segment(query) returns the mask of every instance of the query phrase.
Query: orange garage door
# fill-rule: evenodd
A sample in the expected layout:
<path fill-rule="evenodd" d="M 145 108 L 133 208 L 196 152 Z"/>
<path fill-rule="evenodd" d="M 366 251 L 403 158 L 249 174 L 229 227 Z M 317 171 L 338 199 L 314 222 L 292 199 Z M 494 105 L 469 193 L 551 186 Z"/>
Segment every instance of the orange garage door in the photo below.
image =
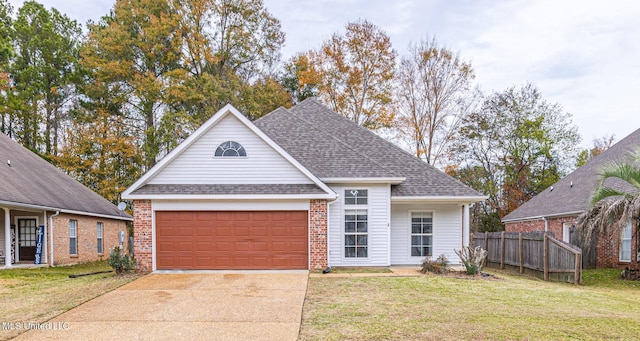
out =
<path fill-rule="evenodd" d="M 159 211 L 156 214 L 156 259 L 157 269 L 308 269 L 308 252 L 307 211 L 217 211 L 213 212 Z"/>

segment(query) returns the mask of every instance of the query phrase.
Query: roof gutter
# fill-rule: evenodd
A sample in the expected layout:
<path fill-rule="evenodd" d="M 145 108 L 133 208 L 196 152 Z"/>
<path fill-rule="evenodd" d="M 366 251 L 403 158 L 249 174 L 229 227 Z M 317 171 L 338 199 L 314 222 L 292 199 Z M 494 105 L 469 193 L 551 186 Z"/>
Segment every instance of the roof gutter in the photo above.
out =
<path fill-rule="evenodd" d="M 391 201 L 395 203 L 411 202 L 420 201 L 427 201 L 439 203 L 473 203 L 481 201 L 488 199 L 488 196 L 392 196 Z"/>
<path fill-rule="evenodd" d="M 65 213 L 81 215 L 97 217 L 102 218 L 107 218 L 123 220 L 133 221 L 133 218 L 127 217 L 110 215 L 90 212 L 74 210 L 71 210 L 53 207 L 39 205 L 20 203 L 8 201 L 0 200 L 0 205 L 14 207 L 19 208 L 23 208 L 48 211 L 57 211 L 60 213 Z"/>

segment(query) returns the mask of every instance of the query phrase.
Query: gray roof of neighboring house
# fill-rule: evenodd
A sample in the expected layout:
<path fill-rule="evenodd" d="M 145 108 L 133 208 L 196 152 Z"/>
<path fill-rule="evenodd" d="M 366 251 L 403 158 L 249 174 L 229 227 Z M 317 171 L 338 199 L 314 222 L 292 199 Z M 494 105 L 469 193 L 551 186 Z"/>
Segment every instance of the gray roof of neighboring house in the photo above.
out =
<path fill-rule="evenodd" d="M 544 216 L 558 216 L 568 213 L 584 212 L 589 206 L 592 194 L 600 180 L 599 174 L 603 168 L 614 163 L 630 159 L 630 153 L 637 151 L 640 146 L 640 128 L 623 139 L 556 183 L 551 187 L 545 190 L 503 218 L 503 221 L 522 220 Z M 605 185 L 624 190 L 633 190 L 629 185 L 618 179 L 607 179 Z"/>
<path fill-rule="evenodd" d="M 392 196 L 448 196 L 476 197 L 483 195 L 389 142 L 338 114 L 313 99 L 308 99 L 288 110 L 280 108 L 253 123 L 318 178 L 382 178 L 403 177 L 407 179 L 401 184 L 392 186 Z"/>
<path fill-rule="evenodd" d="M 0 133 L 0 201 L 14 203 L 18 206 L 27 206 L 32 205 L 60 210 L 75 211 L 92 215 L 108 216 L 120 219 L 131 220 L 131 216 L 125 212 L 121 211 L 113 204 L 69 176 L 37 155 L 16 142 L 4 134 Z"/>
<path fill-rule="evenodd" d="M 314 184 L 147 184 L 132 192 L 132 194 L 192 194 L 196 195 L 211 194 L 228 194 L 232 195 L 253 194 L 296 194 L 325 194 L 323 190 Z"/>

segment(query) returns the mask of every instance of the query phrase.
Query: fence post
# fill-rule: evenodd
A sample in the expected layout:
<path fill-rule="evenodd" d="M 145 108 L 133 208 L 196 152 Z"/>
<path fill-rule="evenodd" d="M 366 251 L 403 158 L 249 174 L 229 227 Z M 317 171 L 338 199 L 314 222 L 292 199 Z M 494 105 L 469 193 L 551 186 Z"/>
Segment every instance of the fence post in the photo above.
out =
<path fill-rule="evenodd" d="M 574 280 L 574 284 L 578 284 L 580 283 L 581 271 L 581 254 L 576 253 L 575 256 L 575 267 Z"/>
<path fill-rule="evenodd" d="M 519 235 L 519 257 L 520 269 L 520 273 L 524 273 L 524 264 L 523 245 L 523 239 L 522 232 L 520 232 Z"/>
<path fill-rule="evenodd" d="M 488 250 L 488 232 L 484 232 L 484 248 L 487 252 Z"/>
<path fill-rule="evenodd" d="M 505 262 L 504 264 L 505 256 L 505 231 L 502 231 L 501 234 L 501 252 L 500 265 L 500 269 L 504 269 L 505 267 Z"/>
<path fill-rule="evenodd" d="M 543 262 L 544 280 L 547 281 L 549 280 L 549 274 L 548 253 L 548 239 L 546 231 L 544 234 L 543 243 Z"/>

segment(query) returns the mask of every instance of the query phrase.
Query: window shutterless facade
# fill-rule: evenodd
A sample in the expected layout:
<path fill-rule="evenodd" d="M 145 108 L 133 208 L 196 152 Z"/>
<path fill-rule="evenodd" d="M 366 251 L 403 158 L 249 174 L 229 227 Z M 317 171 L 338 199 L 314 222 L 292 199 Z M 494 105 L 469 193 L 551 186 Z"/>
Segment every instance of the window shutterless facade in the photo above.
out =
<path fill-rule="evenodd" d="M 217 147 L 214 156 L 217 157 L 247 157 L 246 151 L 243 146 L 239 143 L 234 141 L 225 141 Z"/>
<path fill-rule="evenodd" d="M 411 257 L 424 257 L 433 255 L 433 212 L 411 212 Z"/>
<path fill-rule="evenodd" d="M 103 223 L 101 222 L 97 222 L 97 229 L 96 233 L 97 239 L 97 252 L 98 254 L 102 254 L 103 252 Z"/>
<path fill-rule="evenodd" d="M 77 255 L 77 221 L 75 220 L 69 220 L 69 238 L 70 246 L 69 251 L 70 255 Z"/>
<path fill-rule="evenodd" d="M 368 211 L 367 207 L 368 201 L 368 191 L 361 189 L 345 189 L 344 202 L 345 207 L 344 216 L 344 254 L 345 258 L 364 258 L 368 257 Z"/>

